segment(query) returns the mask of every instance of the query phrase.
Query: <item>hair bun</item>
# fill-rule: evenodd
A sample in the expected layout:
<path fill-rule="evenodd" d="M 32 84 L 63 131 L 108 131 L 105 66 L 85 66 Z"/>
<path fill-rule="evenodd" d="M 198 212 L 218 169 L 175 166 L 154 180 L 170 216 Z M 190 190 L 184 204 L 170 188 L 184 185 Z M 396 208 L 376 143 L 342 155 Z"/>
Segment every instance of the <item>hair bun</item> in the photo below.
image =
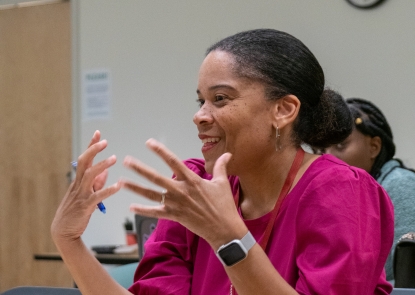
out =
<path fill-rule="evenodd" d="M 352 131 L 353 127 L 351 112 L 342 96 L 336 91 L 329 89 L 325 89 L 321 95 L 319 103 L 313 107 L 314 111 L 309 108 L 300 108 L 300 114 L 301 120 L 297 121 L 297 130 L 299 138 L 301 141 L 313 147 L 320 148 L 325 148 L 331 145 L 341 142 L 349 136 Z"/>

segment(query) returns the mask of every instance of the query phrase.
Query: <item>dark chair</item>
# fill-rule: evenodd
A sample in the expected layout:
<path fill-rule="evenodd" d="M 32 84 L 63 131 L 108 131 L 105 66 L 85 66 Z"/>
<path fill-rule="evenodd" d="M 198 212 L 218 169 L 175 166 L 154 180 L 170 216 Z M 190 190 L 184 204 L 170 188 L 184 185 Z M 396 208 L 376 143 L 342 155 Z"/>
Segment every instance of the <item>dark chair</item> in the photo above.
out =
<path fill-rule="evenodd" d="M 402 288 L 415 289 L 415 232 L 408 232 L 401 237 L 398 241 L 395 247 L 393 261 L 394 283 L 395 288 Z"/>
<path fill-rule="evenodd" d="M 137 237 L 139 260 L 141 260 L 144 254 L 144 245 L 146 241 L 147 241 L 151 234 L 155 229 L 157 224 L 158 219 L 156 218 L 147 217 L 136 214 L 135 217 L 135 225 L 137 236 Z"/>
<path fill-rule="evenodd" d="M 51 287 L 33 286 L 19 286 L 21 287 L 16 287 L 8 290 L 0 294 L 3 295 L 81 295 L 80 289 L 72 288 Z"/>

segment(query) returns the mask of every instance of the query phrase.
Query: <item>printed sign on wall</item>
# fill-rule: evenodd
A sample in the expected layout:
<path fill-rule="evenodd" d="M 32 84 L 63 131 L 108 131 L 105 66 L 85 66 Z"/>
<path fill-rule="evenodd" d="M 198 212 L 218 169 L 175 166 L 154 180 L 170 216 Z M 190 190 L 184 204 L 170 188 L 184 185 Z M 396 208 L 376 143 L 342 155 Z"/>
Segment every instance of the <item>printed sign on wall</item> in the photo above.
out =
<path fill-rule="evenodd" d="M 82 102 L 83 114 L 83 120 L 102 119 L 109 119 L 111 114 L 111 78 L 109 70 L 98 69 L 96 70 L 89 70 L 84 72 L 83 77 L 82 85 L 83 91 L 82 95 L 83 97 Z"/>

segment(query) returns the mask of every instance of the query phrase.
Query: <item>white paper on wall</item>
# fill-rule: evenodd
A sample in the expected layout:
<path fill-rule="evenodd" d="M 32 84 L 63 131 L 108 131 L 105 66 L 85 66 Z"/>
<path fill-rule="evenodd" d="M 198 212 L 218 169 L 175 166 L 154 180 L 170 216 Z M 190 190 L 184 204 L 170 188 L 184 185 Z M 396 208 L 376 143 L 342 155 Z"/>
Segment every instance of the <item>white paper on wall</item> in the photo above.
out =
<path fill-rule="evenodd" d="M 111 115 L 111 77 L 109 69 L 92 69 L 84 72 L 82 82 L 82 96 L 83 120 L 104 119 L 109 119 Z"/>

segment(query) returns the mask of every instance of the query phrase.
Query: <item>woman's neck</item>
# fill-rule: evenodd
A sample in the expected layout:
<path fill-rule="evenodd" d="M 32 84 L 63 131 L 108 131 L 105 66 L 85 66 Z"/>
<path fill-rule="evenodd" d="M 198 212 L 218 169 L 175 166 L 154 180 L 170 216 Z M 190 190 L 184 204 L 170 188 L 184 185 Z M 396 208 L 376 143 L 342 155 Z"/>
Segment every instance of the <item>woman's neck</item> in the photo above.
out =
<path fill-rule="evenodd" d="M 257 165 L 255 170 L 251 170 L 247 173 L 239 176 L 240 184 L 240 196 L 239 203 L 243 217 L 246 219 L 256 219 L 272 211 L 281 191 L 297 152 L 296 148 L 287 149 L 279 152 L 272 158 L 265 162 L 261 165 Z M 294 187 L 308 167 L 318 156 L 306 153 L 303 161 L 290 190 Z"/>

